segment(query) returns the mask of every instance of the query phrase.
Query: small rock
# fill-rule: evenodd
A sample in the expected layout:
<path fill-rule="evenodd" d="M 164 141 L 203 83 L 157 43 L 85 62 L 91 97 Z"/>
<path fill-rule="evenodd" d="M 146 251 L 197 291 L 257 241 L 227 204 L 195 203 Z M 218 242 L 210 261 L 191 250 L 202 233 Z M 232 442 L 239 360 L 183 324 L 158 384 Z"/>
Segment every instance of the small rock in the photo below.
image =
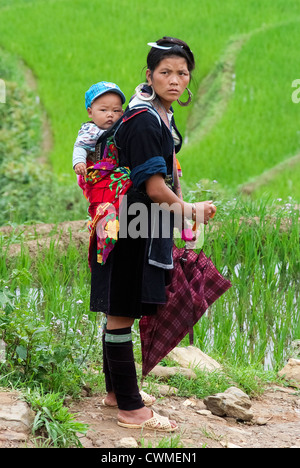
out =
<path fill-rule="evenodd" d="M 197 405 L 197 402 L 193 399 L 191 398 L 186 400 L 181 404 L 186 407 L 191 406 L 193 407 Z"/>
<path fill-rule="evenodd" d="M 177 347 L 172 350 L 168 355 L 169 358 L 179 363 L 182 367 L 187 368 L 197 368 L 201 370 L 205 370 L 209 372 L 212 372 L 218 369 L 221 369 L 221 365 L 216 361 L 201 351 L 200 349 L 193 346 L 186 347 Z"/>
<path fill-rule="evenodd" d="M 166 385 L 161 384 L 157 386 L 158 390 L 160 396 L 170 396 L 175 395 L 178 393 L 178 389 L 177 388 Z M 147 385 L 145 382 L 145 391 L 147 391 Z"/>
<path fill-rule="evenodd" d="M 295 359 L 291 358 L 283 369 L 277 373 L 279 376 L 284 378 L 289 381 L 291 385 L 300 388 L 300 359 Z"/>
<path fill-rule="evenodd" d="M 96 439 L 98 440 L 95 440 L 94 444 L 95 446 L 100 448 L 102 446 L 103 442 L 101 439 Z"/>
<path fill-rule="evenodd" d="M 21 432 L 16 432 L 7 430 L 2 433 L 0 433 L 0 441 L 15 441 L 19 442 L 26 441 L 28 438 L 28 434 L 25 434 Z"/>
<path fill-rule="evenodd" d="M 29 434 L 34 420 L 34 412 L 30 408 L 28 404 L 20 399 L 21 395 L 16 392 L 0 392 L 0 429 L 5 428 L 5 430 L 16 432 L 20 432 L 24 434 Z"/>
<path fill-rule="evenodd" d="M 179 373 L 188 379 L 196 378 L 196 374 L 191 369 L 187 369 L 182 367 L 166 367 L 157 365 L 152 369 L 151 374 L 162 379 L 169 379 L 170 377 L 175 375 Z"/>
<path fill-rule="evenodd" d="M 241 447 L 232 443 L 228 442 L 227 444 L 227 448 L 241 448 Z"/>
<path fill-rule="evenodd" d="M 270 418 L 263 417 L 259 417 L 255 419 L 254 424 L 262 426 L 262 425 L 266 425 L 272 418 L 268 417 Z"/>
<path fill-rule="evenodd" d="M 207 416 L 211 415 L 212 414 L 211 411 L 207 410 L 197 410 L 196 413 L 200 415 Z"/>
<path fill-rule="evenodd" d="M 159 390 L 161 396 L 168 396 L 177 395 L 178 391 L 178 389 L 177 388 L 166 385 L 160 385 L 158 386 Z"/>
<path fill-rule="evenodd" d="M 101 417 L 97 418 L 97 419 L 105 421 L 111 421 L 115 419 L 114 416 L 110 415 L 111 414 L 106 415 L 102 414 Z"/>
<path fill-rule="evenodd" d="M 123 438 L 119 441 L 116 443 L 116 447 L 119 448 L 138 448 L 138 444 L 136 440 L 132 437 L 126 437 L 128 438 Z"/>
<path fill-rule="evenodd" d="M 235 387 L 231 387 L 225 391 L 226 392 L 210 396 L 204 399 L 204 402 L 208 410 L 210 410 L 214 415 L 232 417 L 239 420 L 248 421 L 252 420 L 253 414 L 251 408 L 251 402 L 249 397 L 243 392 L 239 389 Z"/>

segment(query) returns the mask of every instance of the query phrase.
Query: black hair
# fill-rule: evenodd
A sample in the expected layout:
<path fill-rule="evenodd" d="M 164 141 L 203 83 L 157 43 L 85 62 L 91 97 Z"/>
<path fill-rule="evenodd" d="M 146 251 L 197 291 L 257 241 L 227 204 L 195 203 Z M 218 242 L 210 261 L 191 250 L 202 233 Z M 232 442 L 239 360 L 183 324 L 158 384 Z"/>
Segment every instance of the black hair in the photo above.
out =
<path fill-rule="evenodd" d="M 186 59 L 188 69 L 191 74 L 195 67 L 195 63 L 194 56 L 188 45 L 183 41 L 179 39 L 172 37 L 164 36 L 164 37 L 156 41 L 156 44 L 160 46 L 171 47 L 170 49 L 160 49 L 153 46 L 147 56 L 147 66 L 150 71 L 153 72 L 162 60 L 169 56 L 174 56 L 174 55 L 182 57 Z"/>

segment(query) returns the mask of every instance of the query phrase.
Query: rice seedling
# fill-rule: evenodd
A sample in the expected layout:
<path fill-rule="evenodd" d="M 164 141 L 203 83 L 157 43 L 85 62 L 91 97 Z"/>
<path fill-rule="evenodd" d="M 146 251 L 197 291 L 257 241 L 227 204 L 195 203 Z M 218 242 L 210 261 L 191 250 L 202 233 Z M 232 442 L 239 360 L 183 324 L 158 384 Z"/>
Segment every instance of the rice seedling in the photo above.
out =
<path fill-rule="evenodd" d="M 289 213 L 275 206 L 271 208 L 260 203 L 262 218 L 252 218 L 252 211 L 257 212 L 258 206 L 254 201 L 251 206 L 237 199 L 235 207 L 230 200 L 227 207 L 225 201 L 218 211 L 220 224 L 206 228 L 204 250 L 212 259 L 221 272 L 231 280 L 233 287 L 210 308 L 194 328 L 195 344 L 205 352 L 229 363 L 243 367 L 262 366 L 266 369 L 276 369 L 287 359 L 291 342 L 300 338 L 299 320 L 300 316 L 299 285 L 300 257 L 298 211 Z M 71 242 L 68 249 L 62 253 L 54 242 L 49 249 L 42 250 L 34 261 L 24 252 L 14 260 L 14 266 L 4 254 L 0 262 L 2 274 L 0 297 L 2 311 L 0 317 L 0 328 L 3 340 L 8 343 L 8 361 L 15 370 L 15 378 L 30 378 L 55 391 L 63 389 L 68 392 L 77 392 L 85 379 L 83 370 L 101 368 L 101 351 L 102 317 L 89 312 L 90 273 L 87 265 L 86 250 L 78 250 Z M 136 356 L 140 362 L 139 335 L 135 333 Z M 100 372 L 97 385 L 102 385 L 103 379 Z M 189 344 L 187 337 L 181 345 Z M 3 243 L 1 251 L 6 251 Z"/>
<path fill-rule="evenodd" d="M 248 217 L 241 223 L 228 218 L 222 220 L 222 229 L 207 233 L 204 249 L 221 269 L 231 279 L 233 286 L 208 312 L 197 325 L 195 334 L 199 347 L 213 350 L 216 349 L 229 359 L 233 359 L 244 364 L 263 363 L 266 368 L 277 368 L 288 356 L 288 345 L 299 336 L 300 301 L 299 296 L 299 234 L 298 211 L 294 211 L 288 215 L 277 209 L 267 216 L 255 221 Z"/>

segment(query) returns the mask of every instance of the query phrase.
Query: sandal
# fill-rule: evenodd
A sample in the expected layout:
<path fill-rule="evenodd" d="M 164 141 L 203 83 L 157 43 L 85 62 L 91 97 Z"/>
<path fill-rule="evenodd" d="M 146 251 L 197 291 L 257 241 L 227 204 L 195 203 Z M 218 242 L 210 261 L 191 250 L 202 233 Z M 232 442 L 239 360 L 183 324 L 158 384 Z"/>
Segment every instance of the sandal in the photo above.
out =
<path fill-rule="evenodd" d="M 154 399 L 153 401 L 153 397 L 145 392 L 144 391 L 140 391 L 140 396 L 141 394 L 142 400 L 143 402 L 146 407 L 152 406 L 155 402 L 156 400 Z M 117 405 L 109 405 L 105 403 L 105 399 L 102 400 L 102 405 L 107 407 L 111 407 L 112 408 L 117 407 Z"/>
<path fill-rule="evenodd" d="M 150 419 L 141 424 L 129 424 L 118 421 L 118 425 L 122 427 L 133 429 L 145 429 L 154 430 L 162 432 L 172 432 L 178 429 L 178 426 L 173 427 L 170 422 L 168 418 L 160 415 L 152 411 L 153 415 Z"/>
<path fill-rule="evenodd" d="M 152 406 L 155 402 L 157 400 L 153 397 L 142 390 L 141 389 L 140 393 L 143 402 L 146 407 Z M 154 398 L 154 400 L 152 399 Z"/>

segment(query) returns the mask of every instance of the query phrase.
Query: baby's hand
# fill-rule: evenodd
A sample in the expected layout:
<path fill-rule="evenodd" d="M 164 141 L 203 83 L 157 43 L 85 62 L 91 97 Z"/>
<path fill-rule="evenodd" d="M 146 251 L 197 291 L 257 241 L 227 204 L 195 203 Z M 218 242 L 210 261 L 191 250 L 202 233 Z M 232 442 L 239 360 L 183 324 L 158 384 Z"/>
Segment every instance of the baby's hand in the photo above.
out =
<path fill-rule="evenodd" d="M 85 163 L 79 163 L 75 165 L 74 170 L 77 175 L 80 175 L 85 176 L 87 174 L 86 165 Z"/>

